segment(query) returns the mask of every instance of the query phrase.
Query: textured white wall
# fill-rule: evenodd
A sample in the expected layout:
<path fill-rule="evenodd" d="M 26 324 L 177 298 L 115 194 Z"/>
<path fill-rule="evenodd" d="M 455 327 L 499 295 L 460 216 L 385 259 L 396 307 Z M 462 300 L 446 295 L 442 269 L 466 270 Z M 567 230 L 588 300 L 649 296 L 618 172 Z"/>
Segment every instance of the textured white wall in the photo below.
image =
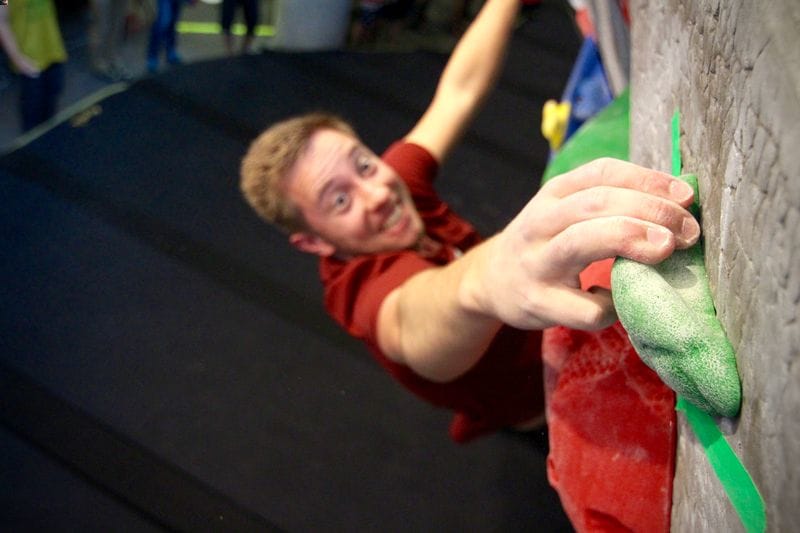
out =
<path fill-rule="evenodd" d="M 681 113 L 681 149 L 685 170 L 699 175 L 706 263 L 717 312 L 736 351 L 744 391 L 741 417 L 719 423 L 724 435 L 753 477 L 767 504 L 768 531 L 800 531 L 800 300 L 800 2 L 796 0 L 664 0 L 656 2 L 632 0 L 631 153 L 633 161 L 670 171 L 670 118 L 677 107 Z M 673 531 L 742 531 L 742 526 L 690 429 L 681 418 L 673 510 Z"/>

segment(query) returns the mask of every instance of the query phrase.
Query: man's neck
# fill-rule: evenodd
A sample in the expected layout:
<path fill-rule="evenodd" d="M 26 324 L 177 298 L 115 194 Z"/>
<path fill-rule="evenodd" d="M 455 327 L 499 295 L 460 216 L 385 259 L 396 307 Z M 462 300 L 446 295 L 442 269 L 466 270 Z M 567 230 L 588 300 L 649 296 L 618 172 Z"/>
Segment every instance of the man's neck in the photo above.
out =
<path fill-rule="evenodd" d="M 430 237 L 425 233 L 423 233 L 417 242 L 415 249 L 421 256 L 426 258 L 433 257 L 438 254 L 443 246 L 442 243 Z"/>

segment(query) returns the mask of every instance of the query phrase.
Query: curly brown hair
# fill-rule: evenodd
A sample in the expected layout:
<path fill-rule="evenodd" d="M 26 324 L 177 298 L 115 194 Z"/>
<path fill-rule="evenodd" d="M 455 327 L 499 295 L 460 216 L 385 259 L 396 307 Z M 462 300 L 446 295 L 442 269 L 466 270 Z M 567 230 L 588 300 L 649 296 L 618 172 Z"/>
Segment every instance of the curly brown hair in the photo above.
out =
<path fill-rule="evenodd" d="M 307 146 L 311 135 L 321 129 L 333 129 L 357 137 L 353 128 L 339 116 L 324 112 L 313 112 L 278 122 L 267 129 L 254 140 L 242 160 L 240 168 L 240 188 L 247 202 L 260 217 L 289 233 L 307 229 L 304 219 L 296 207 L 286 196 L 286 178 L 299 157 Z"/>

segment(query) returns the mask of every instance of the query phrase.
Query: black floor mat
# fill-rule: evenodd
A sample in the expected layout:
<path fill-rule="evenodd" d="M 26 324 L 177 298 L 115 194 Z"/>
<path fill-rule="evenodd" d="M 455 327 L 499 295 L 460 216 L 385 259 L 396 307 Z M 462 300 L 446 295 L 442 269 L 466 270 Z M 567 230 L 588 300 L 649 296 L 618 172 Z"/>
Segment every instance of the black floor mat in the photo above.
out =
<path fill-rule="evenodd" d="M 0 160 L 2 266 L 0 404 L 4 457 L 0 525 L 52 529 L 61 522 L 86 530 L 143 530 L 262 529 L 346 531 L 570 531 L 570 527 L 544 474 L 546 446 L 541 435 L 498 434 L 463 447 L 449 442 L 446 432 L 449 415 L 424 405 L 400 389 L 370 359 L 364 348 L 345 336 L 323 313 L 315 260 L 292 251 L 282 235 L 259 221 L 238 195 L 237 164 L 252 137 L 277 118 L 312 109 L 330 109 L 352 121 L 366 141 L 378 151 L 407 130 L 428 104 L 446 57 L 438 54 L 268 53 L 256 56 L 193 64 L 139 82 L 100 103 L 101 113 L 82 127 L 64 123 Z M 564 11 L 544 7 L 518 29 L 499 86 L 439 178 L 442 195 L 485 234 L 498 230 L 535 191 L 548 154 L 538 130 L 543 101 L 558 97 L 577 53 L 578 39 Z"/>

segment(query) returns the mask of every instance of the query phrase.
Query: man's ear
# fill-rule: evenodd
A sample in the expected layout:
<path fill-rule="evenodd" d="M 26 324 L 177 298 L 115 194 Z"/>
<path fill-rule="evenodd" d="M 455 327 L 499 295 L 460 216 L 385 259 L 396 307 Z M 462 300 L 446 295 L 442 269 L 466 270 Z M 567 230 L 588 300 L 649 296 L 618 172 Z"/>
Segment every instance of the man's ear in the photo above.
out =
<path fill-rule="evenodd" d="M 304 252 L 309 253 L 323 257 L 328 257 L 334 254 L 336 250 L 333 244 L 319 236 L 308 232 L 294 232 L 289 237 L 290 244 L 299 250 Z"/>

